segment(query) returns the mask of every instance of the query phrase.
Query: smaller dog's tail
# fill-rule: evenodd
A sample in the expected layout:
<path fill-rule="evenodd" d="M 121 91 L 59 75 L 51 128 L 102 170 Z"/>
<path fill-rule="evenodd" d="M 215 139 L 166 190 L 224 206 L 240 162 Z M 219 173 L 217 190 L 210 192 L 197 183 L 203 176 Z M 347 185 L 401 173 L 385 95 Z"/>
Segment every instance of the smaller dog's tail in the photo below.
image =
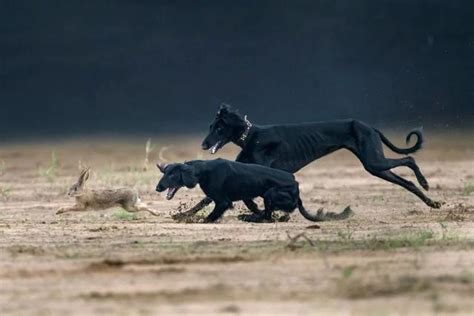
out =
<path fill-rule="evenodd" d="M 301 200 L 300 198 L 298 201 L 298 208 L 300 212 L 303 217 L 310 221 L 317 222 L 327 221 L 332 220 L 341 220 L 346 219 L 350 217 L 354 214 L 350 206 L 348 206 L 340 213 L 328 212 L 324 212 L 322 208 L 318 210 L 316 214 L 311 214 L 305 209 Z"/>
<path fill-rule="evenodd" d="M 397 147 L 387 139 L 383 133 L 376 129 L 375 130 L 379 135 L 383 143 L 389 148 L 393 151 L 400 154 L 408 154 L 413 153 L 421 149 L 424 142 L 423 132 L 423 128 L 422 127 L 418 127 L 409 132 L 409 133 L 406 138 L 406 144 L 409 144 L 413 135 L 417 135 L 417 140 L 415 144 L 411 147 L 407 148 L 401 148 Z"/>

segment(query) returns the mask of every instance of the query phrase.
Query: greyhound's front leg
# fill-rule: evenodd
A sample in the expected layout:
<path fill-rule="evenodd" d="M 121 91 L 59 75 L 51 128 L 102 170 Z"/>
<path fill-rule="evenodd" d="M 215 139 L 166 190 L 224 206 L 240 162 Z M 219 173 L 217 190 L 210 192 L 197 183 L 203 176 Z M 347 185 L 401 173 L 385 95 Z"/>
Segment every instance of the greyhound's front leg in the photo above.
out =
<path fill-rule="evenodd" d="M 209 214 L 205 220 L 206 223 L 210 223 L 214 222 L 222 216 L 224 212 L 232 206 L 232 202 L 229 201 L 225 202 L 219 202 L 215 201 L 215 207 L 213 211 Z"/>

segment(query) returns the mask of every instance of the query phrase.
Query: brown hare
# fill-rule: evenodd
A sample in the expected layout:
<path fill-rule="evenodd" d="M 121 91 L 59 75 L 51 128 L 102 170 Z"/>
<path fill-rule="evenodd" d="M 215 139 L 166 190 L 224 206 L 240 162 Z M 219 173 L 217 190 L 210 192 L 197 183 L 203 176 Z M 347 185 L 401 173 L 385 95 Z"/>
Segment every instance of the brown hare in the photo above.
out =
<path fill-rule="evenodd" d="M 133 212 L 146 211 L 156 216 L 160 216 L 156 212 L 148 208 L 140 199 L 136 190 L 131 188 L 106 189 L 100 190 L 90 190 L 85 188 L 85 184 L 89 177 L 90 173 L 90 168 L 86 168 L 81 171 L 78 181 L 70 187 L 67 193 L 69 197 L 75 197 L 76 204 L 70 207 L 59 208 L 56 214 L 60 214 L 68 212 L 74 212 L 90 210 L 104 210 L 115 206 L 119 206 L 129 212 Z"/>

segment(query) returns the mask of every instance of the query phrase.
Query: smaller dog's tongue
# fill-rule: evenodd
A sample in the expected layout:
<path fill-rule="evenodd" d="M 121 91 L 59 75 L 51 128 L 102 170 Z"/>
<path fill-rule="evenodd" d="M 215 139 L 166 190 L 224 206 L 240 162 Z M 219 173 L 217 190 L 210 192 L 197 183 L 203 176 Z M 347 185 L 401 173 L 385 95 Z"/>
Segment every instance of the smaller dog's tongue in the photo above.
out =
<path fill-rule="evenodd" d="M 217 151 L 220 144 L 220 141 L 216 142 L 216 144 L 212 146 L 209 150 L 211 154 L 215 154 Z"/>

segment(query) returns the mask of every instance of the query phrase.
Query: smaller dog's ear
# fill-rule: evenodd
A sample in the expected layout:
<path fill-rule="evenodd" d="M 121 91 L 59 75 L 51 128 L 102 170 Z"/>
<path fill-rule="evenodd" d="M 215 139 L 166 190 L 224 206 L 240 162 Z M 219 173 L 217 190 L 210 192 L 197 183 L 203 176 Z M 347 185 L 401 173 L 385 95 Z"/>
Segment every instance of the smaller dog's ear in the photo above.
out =
<path fill-rule="evenodd" d="M 167 164 L 163 163 L 159 163 L 158 165 L 157 163 L 157 168 L 159 169 L 161 173 L 165 173 L 165 170 L 167 166 Z"/>
<path fill-rule="evenodd" d="M 198 179 L 195 174 L 194 169 L 195 168 L 189 165 L 183 165 L 181 169 L 182 173 L 181 171 L 182 178 L 184 185 L 188 188 L 194 188 L 198 183 Z"/>

